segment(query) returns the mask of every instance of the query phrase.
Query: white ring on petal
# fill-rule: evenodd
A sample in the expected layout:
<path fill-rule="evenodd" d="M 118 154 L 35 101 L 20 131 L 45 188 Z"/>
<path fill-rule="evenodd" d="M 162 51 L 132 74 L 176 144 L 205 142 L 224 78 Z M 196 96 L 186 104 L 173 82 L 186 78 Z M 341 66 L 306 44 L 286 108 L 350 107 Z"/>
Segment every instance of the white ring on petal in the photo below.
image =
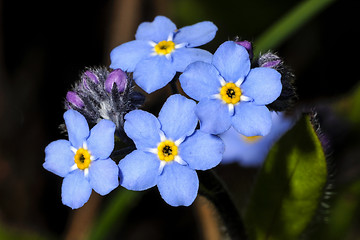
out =
<path fill-rule="evenodd" d="M 174 161 L 180 164 L 181 165 L 185 166 L 188 165 L 183 159 L 182 161 L 182 158 L 178 155 L 174 157 Z"/>
<path fill-rule="evenodd" d="M 241 95 L 240 98 L 241 101 L 249 102 L 254 100 L 253 99 L 247 96 Z"/>
<path fill-rule="evenodd" d="M 75 164 L 70 167 L 70 172 L 75 170 L 78 169 L 76 162 Z"/>
<path fill-rule="evenodd" d="M 166 164 L 167 164 L 166 161 L 160 161 L 159 170 L 159 175 L 161 175 Z"/>
<path fill-rule="evenodd" d="M 183 137 L 179 139 L 174 142 L 177 147 L 185 140 L 185 137 Z"/>
<path fill-rule="evenodd" d="M 171 32 L 168 36 L 167 41 L 173 41 L 173 38 L 174 34 L 172 33 Z"/>
<path fill-rule="evenodd" d="M 230 116 L 233 116 L 234 114 L 234 104 L 229 103 L 228 106 L 228 108 Z"/>
<path fill-rule="evenodd" d="M 181 44 L 176 44 L 175 47 L 175 49 L 178 49 L 186 46 L 187 43 L 179 43 Z"/>
<path fill-rule="evenodd" d="M 82 171 L 84 171 L 84 177 L 87 178 L 89 173 L 89 168 L 86 168 Z"/>
<path fill-rule="evenodd" d="M 152 153 L 157 155 L 158 153 L 158 149 L 156 148 L 147 148 L 149 149 L 145 149 L 144 151 Z"/>
<path fill-rule="evenodd" d="M 160 130 L 159 133 L 160 137 L 160 141 L 162 142 L 166 140 L 167 140 L 167 139 L 163 131 Z"/>
<path fill-rule="evenodd" d="M 222 98 L 220 94 L 215 94 L 211 96 L 211 99 L 215 99 L 222 100 Z"/>
<path fill-rule="evenodd" d="M 238 87 L 241 87 L 239 86 L 243 83 L 244 79 L 243 77 L 239 78 L 235 83 L 235 85 Z"/>
<path fill-rule="evenodd" d="M 225 80 L 223 77 L 219 76 L 219 79 L 221 86 L 225 86 L 227 82 Z"/>
<path fill-rule="evenodd" d="M 157 44 L 155 42 L 151 41 L 149 41 L 149 45 L 153 47 L 155 47 Z"/>
<path fill-rule="evenodd" d="M 77 150 L 75 147 L 71 146 L 70 148 L 73 153 L 76 154 Z"/>
<path fill-rule="evenodd" d="M 171 59 L 171 53 L 169 53 L 164 56 L 170 61 Z"/>

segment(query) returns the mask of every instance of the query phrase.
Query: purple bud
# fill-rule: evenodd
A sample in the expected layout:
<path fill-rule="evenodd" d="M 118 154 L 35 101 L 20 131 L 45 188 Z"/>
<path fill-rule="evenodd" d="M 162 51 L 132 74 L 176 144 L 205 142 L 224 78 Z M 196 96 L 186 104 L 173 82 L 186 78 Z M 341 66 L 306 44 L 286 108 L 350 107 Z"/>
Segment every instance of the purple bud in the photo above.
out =
<path fill-rule="evenodd" d="M 268 62 L 267 62 L 262 65 L 261 67 L 265 67 L 272 68 L 276 67 L 277 65 L 281 63 L 281 60 L 276 60 Z"/>
<path fill-rule="evenodd" d="M 260 67 L 274 68 L 275 69 L 281 65 L 282 64 L 282 60 L 277 55 L 270 52 L 269 52 L 260 56 L 259 60 L 258 61 Z"/>
<path fill-rule="evenodd" d="M 80 108 L 84 107 L 84 103 L 81 99 L 76 93 L 72 91 L 68 91 L 66 95 L 66 100 L 75 106 L 79 108 Z"/>
<path fill-rule="evenodd" d="M 123 71 L 120 69 L 116 69 L 109 74 L 105 82 L 105 90 L 110 93 L 111 93 L 114 84 L 115 82 L 118 90 L 118 92 L 123 92 L 125 88 L 127 81 L 127 74 Z"/>
<path fill-rule="evenodd" d="M 90 80 L 97 84 L 99 83 L 99 80 L 97 76 L 92 72 L 88 70 L 82 75 L 82 79 L 83 85 L 86 89 L 90 89 L 89 88 L 87 84 L 87 80 L 88 81 L 87 79 L 91 79 Z"/>
<path fill-rule="evenodd" d="M 241 46 L 245 47 L 249 54 L 250 59 L 254 58 L 253 57 L 253 53 L 252 46 L 251 42 L 244 40 L 246 41 L 235 41 L 235 43 Z"/>

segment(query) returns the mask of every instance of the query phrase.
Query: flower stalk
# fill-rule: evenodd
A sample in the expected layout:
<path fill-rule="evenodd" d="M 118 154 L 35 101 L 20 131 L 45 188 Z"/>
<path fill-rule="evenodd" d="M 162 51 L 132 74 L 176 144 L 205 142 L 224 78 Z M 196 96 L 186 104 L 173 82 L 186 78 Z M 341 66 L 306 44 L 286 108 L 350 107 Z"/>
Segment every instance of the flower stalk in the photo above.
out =
<path fill-rule="evenodd" d="M 199 188 L 199 194 L 205 197 L 213 203 L 219 214 L 226 228 L 229 235 L 230 239 L 235 240 L 243 240 L 248 239 L 246 233 L 244 225 L 241 217 L 238 210 L 234 204 L 229 194 L 224 185 L 220 179 L 215 173 L 214 171 L 210 170 L 208 171 L 198 171 L 198 175 L 200 183 Z"/>

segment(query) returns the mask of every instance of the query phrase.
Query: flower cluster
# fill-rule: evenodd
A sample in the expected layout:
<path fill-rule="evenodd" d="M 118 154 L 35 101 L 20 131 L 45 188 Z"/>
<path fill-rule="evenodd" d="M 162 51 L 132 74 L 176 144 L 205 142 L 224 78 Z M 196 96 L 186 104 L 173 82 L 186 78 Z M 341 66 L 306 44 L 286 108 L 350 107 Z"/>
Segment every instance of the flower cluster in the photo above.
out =
<path fill-rule="evenodd" d="M 82 74 L 81 81 L 66 95 L 66 105 L 69 110 L 64 115 L 69 141 L 61 140 L 50 143 L 45 150 L 45 159 L 44 168 L 64 178 L 62 193 L 63 203 L 73 208 L 81 207 L 88 199 L 92 189 L 102 195 L 107 194 L 119 184 L 126 189 L 140 191 L 156 186 L 165 202 L 173 206 L 190 206 L 198 195 L 199 182 L 197 170 L 203 171 L 216 167 L 228 153 L 237 141 L 233 134 L 255 139 L 268 135 L 269 142 L 276 141 L 269 134 L 275 114 L 270 110 L 284 110 L 294 94 L 290 78 L 281 60 L 274 54 L 269 53 L 260 57 L 256 64 L 250 64 L 253 57 L 251 42 L 245 41 L 227 41 L 221 44 L 214 54 L 196 47 L 206 44 L 214 38 L 217 28 L 213 23 L 206 21 L 178 29 L 172 21 L 163 16 L 158 16 L 151 22 L 145 22 L 139 25 L 134 40 L 123 44 L 113 49 L 110 55 L 111 60 L 110 71 L 105 68 L 89 69 Z M 143 96 L 132 90 L 132 76 L 138 86 L 148 93 L 152 93 L 174 80 L 177 72 L 181 74 L 179 78 L 182 89 L 192 100 L 178 94 L 169 96 L 157 117 L 148 112 L 138 109 L 144 100 Z M 116 165 L 111 159 L 114 146 L 114 132 L 123 140 L 131 139 L 135 147 Z M 96 125 L 89 132 L 86 120 Z"/>

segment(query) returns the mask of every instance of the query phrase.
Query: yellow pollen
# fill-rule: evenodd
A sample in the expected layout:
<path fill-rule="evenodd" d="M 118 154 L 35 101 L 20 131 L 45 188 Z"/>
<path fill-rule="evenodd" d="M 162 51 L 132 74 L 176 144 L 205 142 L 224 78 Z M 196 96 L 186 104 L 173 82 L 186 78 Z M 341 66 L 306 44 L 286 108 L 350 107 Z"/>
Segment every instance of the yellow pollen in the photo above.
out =
<path fill-rule="evenodd" d="M 230 83 L 227 83 L 221 88 L 220 93 L 221 99 L 227 103 L 228 104 L 235 104 L 239 102 L 242 94 L 241 89 L 238 87 L 233 83 L 229 82 Z"/>
<path fill-rule="evenodd" d="M 258 141 L 263 137 L 261 136 L 252 136 L 246 137 L 248 136 L 243 136 L 243 138 L 245 141 L 246 142 L 250 143 L 254 143 Z"/>
<path fill-rule="evenodd" d="M 172 41 L 164 41 L 166 40 L 159 42 L 154 48 L 156 53 L 160 55 L 165 55 L 171 53 L 175 48 L 175 43 Z"/>
<path fill-rule="evenodd" d="M 175 157 L 178 153 L 178 148 L 175 144 L 175 143 L 169 140 L 165 140 L 165 141 L 159 143 L 158 148 L 157 146 L 158 151 L 158 155 L 159 159 L 168 162 L 173 161 Z"/>
<path fill-rule="evenodd" d="M 89 167 L 91 161 L 90 159 L 91 155 L 90 155 L 89 151 L 83 148 L 79 148 L 76 153 L 74 157 L 74 160 L 76 164 L 79 169 L 83 170 Z"/>

